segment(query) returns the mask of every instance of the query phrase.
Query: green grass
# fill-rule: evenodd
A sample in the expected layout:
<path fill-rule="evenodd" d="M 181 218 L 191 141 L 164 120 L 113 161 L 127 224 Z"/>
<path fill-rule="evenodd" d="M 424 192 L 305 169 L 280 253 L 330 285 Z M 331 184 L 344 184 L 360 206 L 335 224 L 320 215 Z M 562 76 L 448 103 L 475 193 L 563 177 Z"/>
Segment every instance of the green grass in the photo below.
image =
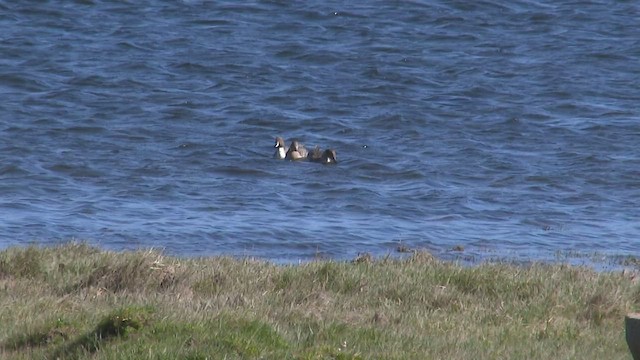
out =
<path fill-rule="evenodd" d="M 437 260 L 421 251 L 404 260 L 361 257 L 355 262 L 322 261 L 286 266 L 261 261 L 216 257 L 195 259 L 168 257 L 157 251 L 108 252 L 77 242 L 57 247 L 11 248 L 0 252 L 0 358 L 23 359 L 271 359 L 488 359 L 505 358 L 574 359 L 631 359 L 624 338 L 624 314 L 640 309 L 640 289 L 633 272 L 596 272 L 588 268 L 539 264 L 526 266 L 488 264 L 466 267 Z"/>

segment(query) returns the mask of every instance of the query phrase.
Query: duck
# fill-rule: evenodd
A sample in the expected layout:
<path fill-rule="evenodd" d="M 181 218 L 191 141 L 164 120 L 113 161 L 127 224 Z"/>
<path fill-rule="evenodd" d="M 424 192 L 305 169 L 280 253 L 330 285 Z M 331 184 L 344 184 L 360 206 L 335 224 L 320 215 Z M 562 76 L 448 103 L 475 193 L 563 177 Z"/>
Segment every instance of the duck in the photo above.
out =
<path fill-rule="evenodd" d="M 285 159 L 288 149 L 285 145 L 285 141 L 281 136 L 280 138 L 279 136 L 275 138 L 275 146 L 276 150 L 274 154 L 274 158 L 279 159 Z"/>
<path fill-rule="evenodd" d="M 308 160 L 312 162 L 316 162 L 324 164 L 337 164 L 337 152 L 333 149 L 327 149 L 323 152 L 317 145 L 308 155 Z"/>
<path fill-rule="evenodd" d="M 308 153 L 308 152 L 304 146 L 304 145 L 299 143 L 298 141 L 294 140 L 291 144 L 287 152 L 286 153 L 285 159 L 290 160 L 303 160 L 307 159 Z"/>

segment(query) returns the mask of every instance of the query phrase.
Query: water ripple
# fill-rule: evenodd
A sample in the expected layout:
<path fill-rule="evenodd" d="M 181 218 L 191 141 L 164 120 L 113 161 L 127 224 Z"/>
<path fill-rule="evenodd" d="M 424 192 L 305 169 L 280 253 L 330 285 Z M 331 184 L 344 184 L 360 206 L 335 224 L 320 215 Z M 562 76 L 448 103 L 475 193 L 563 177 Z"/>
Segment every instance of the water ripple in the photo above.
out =
<path fill-rule="evenodd" d="M 637 83 L 639 71 L 635 4 L 625 3 L 548 4 L 537 2 L 430 3 L 426 2 L 346 4 L 311 2 L 221 3 L 195 0 L 170 3 L 147 1 L 142 8 L 130 4 L 93 1 L 68 6 L 58 2 L 1 2 L 0 69 L 0 173 L 2 246 L 38 241 L 47 244 L 79 237 L 110 248 L 161 247 L 180 254 L 224 253 L 261 256 L 282 261 L 323 257 L 349 258 L 364 250 L 386 255 L 400 243 L 425 248 L 451 259 L 453 246 L 464 245 L 466 255 L 477 259 L 497 257 L 552 259 L 562 250 L 637 255 L 640 152 L 636 149 L 640 135 Z M 273 160 L 273 137 L 297 138 L 309 147 L 337 148 L 339 163 L 334 166 Z"/>

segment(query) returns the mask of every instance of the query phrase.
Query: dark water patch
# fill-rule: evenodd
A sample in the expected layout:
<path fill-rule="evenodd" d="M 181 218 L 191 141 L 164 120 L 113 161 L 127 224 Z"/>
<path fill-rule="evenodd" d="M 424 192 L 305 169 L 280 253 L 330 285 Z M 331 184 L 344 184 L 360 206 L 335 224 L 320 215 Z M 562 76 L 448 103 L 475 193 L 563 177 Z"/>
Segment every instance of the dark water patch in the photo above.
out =
<path fill-rule="evenodd" d="M 18 177 L 23 176 L 29 174 L 29 172 L 16 165 L 5 165 L 1 167 L 0 168 L 0 176 L 5 177 Z"/>
<path fill-rule="evenodd" d="M 27 74 L 21 73 L 13 73 L 9 74 L 0 74 L 0 83 L 4 87 L 8 87 L 12 88 L 16 91 L 37 92 L 44 91 L 48 88 L 47 84 L 42 81 Z"/>
<path fill-rule="evenodd" d="M 222 166 L 220 167 L 216 167 L 215 172 L 225 175 L 236 176 L 255 176 L 257 177 L 262 176 L 266 176 L 269 174 L 266 172 L 254 169 L 248 169 L 243 167 L 235 166 Z"/>
<path fill-rule="evenodd" d="M 95 177 L 100 177 L 103 173 L 85 164 L 72 164 L 58 163 L 48 167 L 49 170 L 60 175 L 66 175 L 70 176 L 74 178 Z"/>
<path fill-rule="evenodd" d="M 65 131 L 67 131 L 71 133 L 84 134 L 100 134 L 106 131 L 106 129 L 102 127 L 94 126 L 72 126 L 65 129 Z"/>

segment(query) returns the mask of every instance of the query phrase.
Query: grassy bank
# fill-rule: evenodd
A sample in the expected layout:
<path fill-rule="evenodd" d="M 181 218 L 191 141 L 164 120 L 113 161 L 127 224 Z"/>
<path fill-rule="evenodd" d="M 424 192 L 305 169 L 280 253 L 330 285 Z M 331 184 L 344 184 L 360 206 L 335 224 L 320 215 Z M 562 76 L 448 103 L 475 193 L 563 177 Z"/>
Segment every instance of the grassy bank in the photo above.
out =
<path fill-rule="evenodd" d="M 315 262 L 292 266 L 274 265 L 266 262 L 218 257 L 195 259 L 167 257 L 155 251 L 109 252 L 78 243 L 51 248 L 13 248 L 0 252 L 0 358 L 30 359 L 34 358 L 157 359 L 230 359 L 253 358 L 278 359 L 368 359 L 372 358 L 457 359 L 536 358 L 631 359 L 624 338 L 623 320 L 625 313 L 640 309 L 640 288 L 629 274 L 596 272 L 583 268 L 542 265 L 524 267 L 496 264 L 465 267 L 437 261 L 426 253 L 417 253 L 407 260 L 370 260 L 366 257 L 354 262 Z"/>

